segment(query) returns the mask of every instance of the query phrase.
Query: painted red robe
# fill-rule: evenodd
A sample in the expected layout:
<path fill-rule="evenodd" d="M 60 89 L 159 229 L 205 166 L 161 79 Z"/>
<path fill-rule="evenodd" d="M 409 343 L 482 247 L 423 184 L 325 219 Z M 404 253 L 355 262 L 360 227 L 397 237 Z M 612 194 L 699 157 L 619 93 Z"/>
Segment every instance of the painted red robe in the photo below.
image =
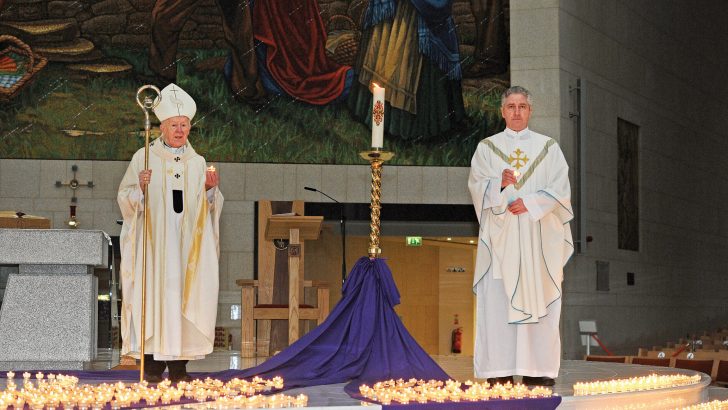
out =
<path fill-rule="evenodd" d="M 338 65 L 324 54 L 327 36 L 317 2 L 309 0 L 259 0 L 254 3 L 253 12 L 253 22 L 255 38 L 266 45 L 267 49 L 266 65 L 272 77 L 283 91 L 296 98 L 311 104 L 322 105 L 327 104 L 339 97 L 344 90 L 346 74 L 351 67 Z"/>

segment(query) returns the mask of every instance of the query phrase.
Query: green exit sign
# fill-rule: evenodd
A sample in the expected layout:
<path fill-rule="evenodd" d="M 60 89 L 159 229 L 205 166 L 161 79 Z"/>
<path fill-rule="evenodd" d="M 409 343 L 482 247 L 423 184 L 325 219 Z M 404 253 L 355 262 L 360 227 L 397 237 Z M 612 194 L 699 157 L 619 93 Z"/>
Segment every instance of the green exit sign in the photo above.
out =
<path fill-rule="evenodd" d="M 406 238 L 406 242 L 407 246 L 422 246 L 422 237 L 418 236 L 407 236 Z"/>

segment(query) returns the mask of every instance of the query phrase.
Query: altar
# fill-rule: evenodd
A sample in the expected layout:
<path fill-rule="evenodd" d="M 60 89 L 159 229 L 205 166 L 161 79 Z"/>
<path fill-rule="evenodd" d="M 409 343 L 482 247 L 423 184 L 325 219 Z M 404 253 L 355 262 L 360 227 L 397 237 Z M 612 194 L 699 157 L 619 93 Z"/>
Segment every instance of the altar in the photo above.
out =
<path fill-rule="evenodd" d="M 94 268 L 108 266 L 110 238 L 105 232 L 90 230 L 10 229 L 0 229 L 0 263 L 9 274 L 0 311 L 0 370 L 22 369 L 45 370 L 81 370 L 97 355 L 97 316 L 98 282 L 93 273 Z"/>

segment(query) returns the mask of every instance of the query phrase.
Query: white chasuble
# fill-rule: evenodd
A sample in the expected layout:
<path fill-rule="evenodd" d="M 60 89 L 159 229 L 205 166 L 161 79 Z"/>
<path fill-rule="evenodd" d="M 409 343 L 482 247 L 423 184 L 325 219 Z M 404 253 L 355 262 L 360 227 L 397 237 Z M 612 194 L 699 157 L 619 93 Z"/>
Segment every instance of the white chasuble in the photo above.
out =
<path fill-rule="evenodd" d="M 573 217 L 570 200 L 570 187 L 568 179 L 568 166 L 560 149 L 553 139 L 526 129 L 518 133 L 507 130 L 481 141 L 472 160 L 468 185 L 480 224 L 480 230 L 473 288 L 478 300 L 475 361 L 476 375 L 480 377 L 494 377 L 518 375 L 557 377 L 560 345 L 558 330 L 563 267 L 573 252 L 573 247 L 569 222 Z M 502 174 L 504 169 L 516 170 L 518 183 L 501 190 Z M 529 212 L 514 216 L 506 207 L 520 197 Z M 545 361 L 532 356 L 539 351 L 552 358 Z"/>
<path fill-rule="evenodd" d="M 209 191 L 205 190 L 206 161 L 187 143 L 183 153 L 175 154 L 165 149 L 160 138 L 150 144 L 149 167 L 153 172 L 146 199 L 138 184 L 138 175 L 144 168 L 144 148 L 137 151 L 133 157 L 120 185 L 118 199 L 124 221 L 120 238 L 121 250 L 122 318 L 121 322 L 122 342 L 122 353 L 138 357 L 140 348 L 141 326 L 142 242 L 144 215 L 144 201 L 148 202 L 149 215 L 147 224 L 145 354 L 154 354 L 155 360 L 194 360 L 212 352 L 214 342 L 219 280 L 219 218 L 224 198 L 217 187 Z"/>

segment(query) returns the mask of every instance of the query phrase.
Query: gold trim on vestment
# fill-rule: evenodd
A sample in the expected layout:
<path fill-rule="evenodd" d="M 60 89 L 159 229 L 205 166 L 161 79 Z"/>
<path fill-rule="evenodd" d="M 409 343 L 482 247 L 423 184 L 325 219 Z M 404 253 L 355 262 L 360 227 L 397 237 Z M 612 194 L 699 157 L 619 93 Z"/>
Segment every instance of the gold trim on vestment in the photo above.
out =
<path fill-rule="evenodd" d="M 509 157 L 504 153 L 497 147 L 495 145 L 492 141 L 488 139 L 485 139 L 480 142 L 484 143 L 487 146 L 499 157 L 510 166 L 510 164 Z"/>
<path fill-rule="evenodd" d="M 147 265 L 152 264 L 152 269 L 147 269 L 147 274 L 154 272 L 154 260 L 153 255 L 155 255 L 155 250 L 153 236 L 152 211 L 150 195 L 150 186 L 151 182 L 151 178 L 146 187 L 146 192 L 142 191 L 144 213 L 148 216 L 143 220 L 146 224 L 146 231 L 147 239 L 146 243 L 148 248 L 148 257 L 145 262 Z M 146 340 L 142 340 L 141 326 L 146 326 L 146 320 L 141 320 L 140 327 L 140 333 L 136 335 L 140 343 L 138 348 L 141 352 L 141 344 L 144 344 L 145 353 L 149 351 L 146 347 Z M 147 298 L 155 296 L 146 293 L 146 288 L 144 293 Z M 144 339 L 151 337 L 154 335 L 149 335 L 145 333 Z M 144 241 L 142 241 L 142 246 L 144 246 Z"/>
<path fill-rule="evenodd" d="M 204 187 L 203 188 L 201 202 L 196 220 L 195 227 L 193 233 L 193 238 L 188 257 L 185 278 L 183 294 L 183 311 L 185 311 L 192 285 L 198 271 L 199 255 L 200 255 L 202 240 L 208 208 L 206 193 Z"/>
<path fill-rule="evenodd" d="M 165 293 L 166 263 L 166 255 L 162 255 L 158 258 L 160 265 L 160 270 L 157 274 L 159 279 L 159 288 L 154 288 L 156 297 L 160 298 L 160 303 L 157 304 L 159 311 L 159 329 L 158 342 L 158 347 L 164 346 L 165 342 L 164 336 L 165 332 L 164 308 L 166 306 Z M 162 236 L 163 249 L 166 253 L 167 245 L 167 233 L 166 229 L 168 222 L 168 215 L 169 211 L 168 206 L 173 205 L 168 203 L 168 184 L 167 175 L 169 168 L 166 160 L 163 156 L 159 156 L 163 172 L 162 179 L 161 199 L 163 204 L 162 213 L 164 221 L 163 226 L 165 230 Z"/>

